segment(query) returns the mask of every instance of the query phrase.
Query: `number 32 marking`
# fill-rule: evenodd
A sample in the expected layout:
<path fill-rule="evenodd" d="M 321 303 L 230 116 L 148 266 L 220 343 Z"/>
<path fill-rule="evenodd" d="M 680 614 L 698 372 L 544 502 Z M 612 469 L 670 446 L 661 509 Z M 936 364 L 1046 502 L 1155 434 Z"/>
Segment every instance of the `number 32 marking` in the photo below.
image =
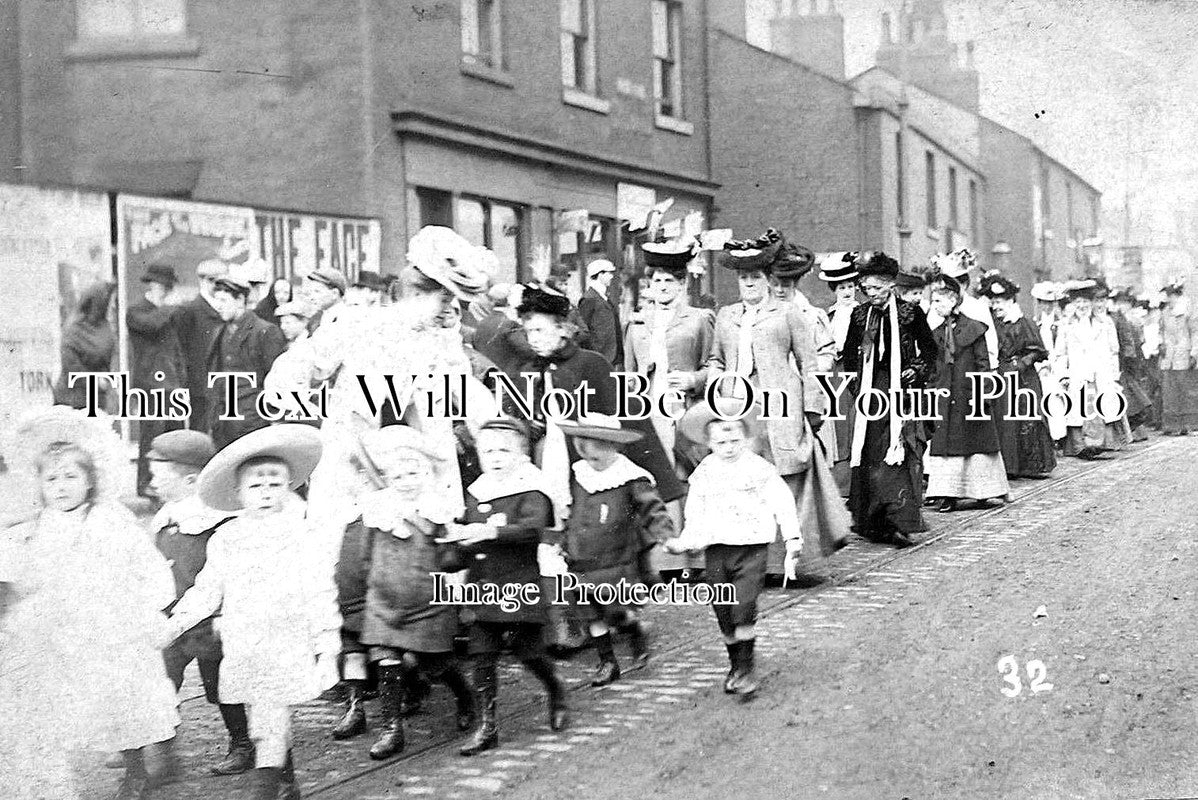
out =
<path fill-rule="evenodd" d="M 1004 686 L 1001 690 L 1004 695 L 1011 698 L 1018 696 L 1022 691 L 1023 686 L 1019 676 L 1019 667 L 1018 663 L 1013 655 L 1008 655 L 999 660 L 997 668 L 1000 673 L 1005 673 L 1002 680 L 1010 686 Z M 1046 682 L 1047 672 L 1045 664 L 1039 660 L 1031 660 L 1026 663 L 1025 668 L 1029 683 L 1029 689 L 1033 694 L 1052 690 L 1053 684 Z"/>

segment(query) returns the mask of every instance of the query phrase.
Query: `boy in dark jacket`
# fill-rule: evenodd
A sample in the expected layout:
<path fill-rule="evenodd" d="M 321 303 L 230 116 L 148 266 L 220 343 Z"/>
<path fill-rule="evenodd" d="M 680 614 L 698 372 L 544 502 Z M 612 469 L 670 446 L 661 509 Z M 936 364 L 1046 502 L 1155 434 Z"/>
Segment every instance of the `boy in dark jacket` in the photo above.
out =
<path fill-rule="evenodd" d="M 208 541 L 216 530 L 233 516 L 228 513 L 215 510 L 203 504 L 197 493 L 196 477 L 216 452 L 210 436 L 193 430 L 176 430 L 157 435 L 152 441 L 148 457 L 152 489 L 165 503 L 152 522 L 157 547 L 170 564 L 175 581 L 176 601 L 192 586 L 206 562 Z M 231 740 L 226 757 L 210 769 L 215 775 L 231 775 L 246 772 L 254 766 L 254 745 L 250 739 L 245 709 L 242 704 L 221 704 L 219 698 L 219 675 L 222 656 L 221 641 L 214 628 L 212 619 L 208 619 L 187 632 L 163 651 L 167 672 L 177 690 L 183 684 L 185 668 L 196 660 L 207 701 L 218 706 Z"/>
<path fill-rule="evenodd" d="M 594 414 L 578 422 L 561 422 L 561 429 L 572 438 L 581 460 L 572 465 L 572 503 L 567 528 L 567 558 L 572 570 L 583 584 L 618 586 L 622 581 L 629 585 L 641 581 L 641 554 L 655 544 L 675 535 L 674 525 L 649 473 L 621 454 L 622 445 L 638 440 L 641 434 L 621 428 L 619 418 Z M 592 596 L 580 605 L 600 659 L 592 679 L 592 686 L 604 686 L 619 678 L 621 670 L 614 653 L 611 632 L 612 625 L 629 635 L 634 664 L 643 664 L 648 654 L 645 634 L 636 607 L 618 602 L 604 603 Z"/>

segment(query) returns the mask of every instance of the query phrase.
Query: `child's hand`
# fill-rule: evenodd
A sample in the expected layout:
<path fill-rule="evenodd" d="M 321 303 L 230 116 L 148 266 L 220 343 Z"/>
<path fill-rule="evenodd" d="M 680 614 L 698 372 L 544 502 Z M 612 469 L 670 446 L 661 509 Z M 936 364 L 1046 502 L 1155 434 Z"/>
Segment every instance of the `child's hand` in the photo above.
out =
<path fill-rule="evenodd" d="M 662 544 L 663 549 L 668 553 L 678 555 L 689 552 L 693 549 L 687 543 L 682 537 L 678 536 L 665 540 Z"/>
<path fill-rule="evenodd" d="M 802 544 L 800 540 L 795 539 L 786 541 L 786 554 L 784 562 L 784 570 L 787 580 L 797 580 L 799 560 L 800 562 Z"/>
<path fill-rule="evenodd" d="M 494 526 L 483 523 L 471 523 L 463 525 L 450 525 L 447 536 L 438 540 L 439 543 L 453 543 L 467 545 L 497 539 L 497 531 Z"/>

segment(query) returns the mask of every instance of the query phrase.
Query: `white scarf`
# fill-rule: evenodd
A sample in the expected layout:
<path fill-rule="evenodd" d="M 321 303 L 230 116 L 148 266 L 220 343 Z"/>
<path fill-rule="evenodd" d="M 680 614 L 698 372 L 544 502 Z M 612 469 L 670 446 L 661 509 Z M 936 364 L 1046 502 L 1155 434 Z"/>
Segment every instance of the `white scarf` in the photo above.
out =
<path fill-rule="evenodd" d="M 891 385 L 887 388 L 891 398 L 889 418 L 890 442 L 884 461 L 887 465 L 896 466 L 903 464 L 904 454 L 901 436 L 902 420 L 895 400 L 896 394 L 901 388 L 901 367 L 897 305 L 893 293 L 886 305 L 890 330 L 889 364 Z M 853 434 L 850 467 L 861 466 L 861 458 L 868 420 L 860 412 L 855 419 Z M 866 395 L 873 388 L 874 346 L 863 354 L 860 396 Z M 882 329 L 878 328 L 877 349 L 884 353 Z M 866 323 L 868 329 L 872 308 L 867 312 Z"/>

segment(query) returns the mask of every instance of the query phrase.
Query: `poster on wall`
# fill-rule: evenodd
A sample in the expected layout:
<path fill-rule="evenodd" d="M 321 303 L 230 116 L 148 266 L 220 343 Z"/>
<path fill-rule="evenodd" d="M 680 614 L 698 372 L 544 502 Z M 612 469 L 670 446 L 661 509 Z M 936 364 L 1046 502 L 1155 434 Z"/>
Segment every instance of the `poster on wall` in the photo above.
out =
<path fill-rule="evenodd" d="M 344 274 L 352 282 L 362 270 L 380 273 L 380 223 L 374 219 L 319 216 L 281 211 L 255 210 L 254 215 L 256 256 L 266 262 L 274 278 L 285 278 L 296 284 L 315 269 L 330 268 Z"/>
<path fill-rule="evenodd" d="M 63 329 L 70 321 L 81 297 L 93 284 L 112 279 L 111 228 L 108 195 L 13 185 L 0 185 L 0 272 L 5 278 L 0 298 L 0 432 L 9 431 L 24 411 L 53 404 L 52 388 L 60 369 L 60 346 Z"/>

